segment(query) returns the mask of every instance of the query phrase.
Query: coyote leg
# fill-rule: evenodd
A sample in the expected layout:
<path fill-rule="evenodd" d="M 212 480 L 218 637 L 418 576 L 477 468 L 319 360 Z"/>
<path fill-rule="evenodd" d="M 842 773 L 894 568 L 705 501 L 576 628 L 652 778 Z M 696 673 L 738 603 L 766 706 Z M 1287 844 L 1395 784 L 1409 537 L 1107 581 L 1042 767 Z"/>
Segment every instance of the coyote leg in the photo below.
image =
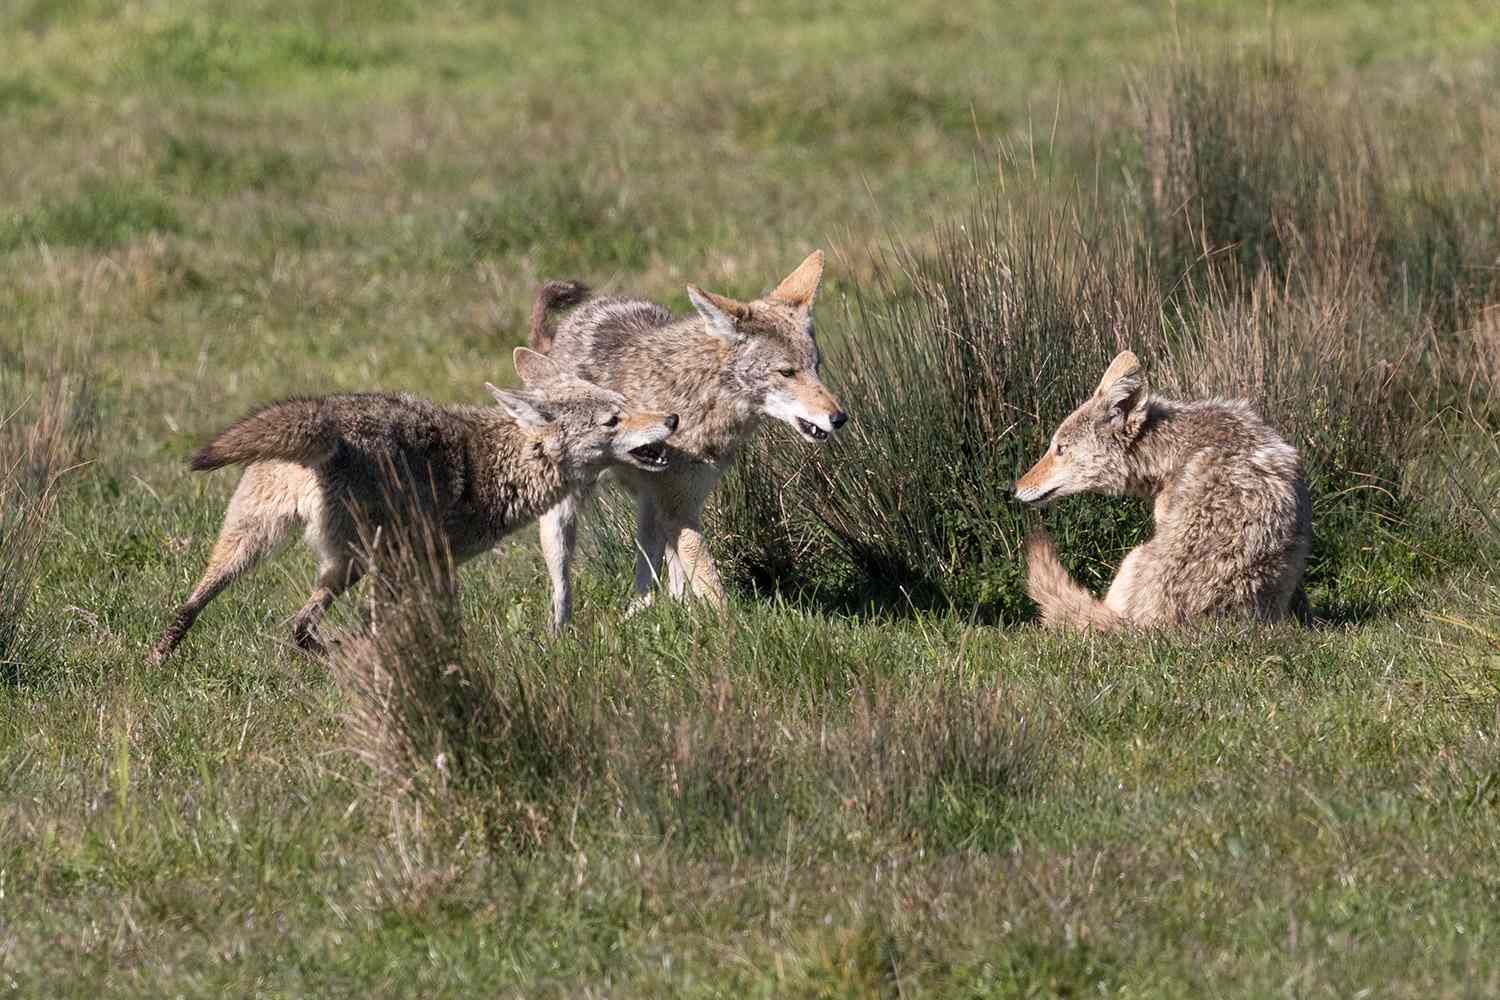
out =
<path fill-rule="evenodd" d="M 293 639 L 298 648 L 311 655 L 323 655 L 327 650 L 317 634 L 317 628 L 328 609 L 338 596 L 358 582 L 363 574 L 363 569 L 351 560 L 344 559 L 336 561 L 327 561 L 320 567 L 316 588 L 293 620 Z"/>
<path fill-rule="evenodd" d="M 660 579 L 667 538 L 664 533 L 660 509 L 656 499 L 643 490 L 638 496 L 638 510 L 636 543 L 637 547 L 635 573 L 635 597 L 631 604 L 630 611 L 636 611 L 651 604 L 653 600 L 655 589 Z"/>
<path fill-rule="evenodd" d="M 706 600 L 721 612 L 726 608 L 726 598 L 717 567 L 703 540 L 701 524 L 697 515 L 678 520 L 669 534 L 673 556 L 670 563 L 671 591 L 675 598 L 682 599 L 690 588 L 693 596 Z"/>
<path fill-rule="evenodd" d="M 266 553 L 275 548 L 300 521 L 296 507 L 290 497 L 268 497 L 266 486 L 269 480 L 258 467 L 252 466 L 242 478 L 229 504 L 221 530 L 202 577 L 186 601 L 178 607 L 173 619 L 146 657 L 147 665 L 158 666 L 170 656 L 206 605 L 236 579 L 254 567 Z"/>
<path fill-rule="evenodd" d="M 541 517 L 539 527 L 541 543 L 551 582 L 552 616 L 550 631 L 556 637 L 572 618 L 571 565 L 576 546 L 577 498 L 568 496 Z"/>

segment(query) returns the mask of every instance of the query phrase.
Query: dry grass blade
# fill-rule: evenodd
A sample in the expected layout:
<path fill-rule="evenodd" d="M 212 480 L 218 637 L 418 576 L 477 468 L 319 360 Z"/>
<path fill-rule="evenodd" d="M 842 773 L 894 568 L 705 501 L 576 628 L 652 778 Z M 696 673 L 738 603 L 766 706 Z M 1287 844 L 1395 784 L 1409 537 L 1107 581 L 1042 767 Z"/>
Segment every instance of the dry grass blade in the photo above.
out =
<path fill-rule="evenodd" d="M 26 616 L 47 524 L 59 499 L 60 478 L 78 464 L 87 445 L 90 430 L 84 417 L 88 401 L 87 383 L 77 377 L 55 373 L 48 377 L 37 394 L 9 407 L 0 417 L 0 666 L 6 677 L 18 678 L 39 653 L 39 639 L 26 629 Z"/>

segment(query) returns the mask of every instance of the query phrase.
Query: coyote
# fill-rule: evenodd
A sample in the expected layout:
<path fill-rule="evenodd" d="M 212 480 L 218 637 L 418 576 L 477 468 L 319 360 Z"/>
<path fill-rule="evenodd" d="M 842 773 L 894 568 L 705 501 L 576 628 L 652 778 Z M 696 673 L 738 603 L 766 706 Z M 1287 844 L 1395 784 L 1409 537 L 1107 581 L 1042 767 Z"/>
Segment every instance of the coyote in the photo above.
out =
<path fill-rule="evenodd" d="M 1155 532 L 1151 539 L 1128 553 L 1102 602 L 1075 583 L 1060 562 L 1051 538 L 1039 530 L 1027 538 L 1028 590 L 1048 624 L 1111 630 L 1168 626 L 1208 613 L 1246 612 L 1268 622 L 1283 618 L 1290 609 L 1304 617 L 1307 603 L 1300 585 L 1310 543 L 1310 500 L 1298 452 L 1271 429 L 1242 401 L 1174 401 L 1148 395 L 1136 355 L 1126 350 L 1111 362 L 1094 395 L 1060 424 L 1045 455 L 1015 484 L 1018 499 L 1036 505 L 1082 491 L 1153 497 Z"/>
<path fill-rule="evenodd" d="M 823 443 L 848 420 L 846 414 L 819 377 L 820 357 L 814 336 L 812 310 L 823 271 L 823 252 L 814 251 L 768 295 L 747 304 L 688 285 L 695 316 L 677 320 L 662 306 L 645 301 L 605 297 L 585 301 L 588 289 L 575 282 L 548 282 L 538 294 L 529 342 L 573 373 L 649 404 L 683 414 L 683 426 L 668 447 L 672 468 L 661 476 L 649 476 L 627 467 L 613 473 L 637 501 L 636 605 L 650 602 L 665 557 L 671 594 L 680 598 L 689 591 L 723 609 L 725 598 L 718 571 L 702 540 L 701 511 L 709 494 L 766 415 L 784 421 L 809 442 Z M 570 565 L 575 544 L 577 496 L 573 494 L 541 518 L 541 539 L 553 586 L 553 630 L 558 632 L 571 616 Z M 550 334 L 546 324 L 552 310 L 578 305 Z"/>
<path fill-rule="evenodd" d="M 209 470 L 232 464 L 246 465 L 203 577 L 146 658 L 157 665 L 170 655 L 206 604 L 300 524 L 319 561 L 316 589 L 294 619 L 293 636 L 299 648 L 318 653 L 317 625 L 332 602 L 364 573 L 357 551 L 359 517 L 376 529 L 408 513 L 431 518 L 458 563 L 481 553 L 573 491 L 586 488 L 607 466 L 626 466 L 644 476 L 659 474 L 669 465 L 664 443 L 678 425 L 677 415 L 638 409 L 617 394 L 565 373 L 543 355 L 517 347 L 514 366 L 530 393 L 507 392 L 486 384 L 500 408 L 442 407 L 412 396 L 371 393 L 285 400 L 255 411 L 227 428 L 191 458 L 192 470 Z"/>

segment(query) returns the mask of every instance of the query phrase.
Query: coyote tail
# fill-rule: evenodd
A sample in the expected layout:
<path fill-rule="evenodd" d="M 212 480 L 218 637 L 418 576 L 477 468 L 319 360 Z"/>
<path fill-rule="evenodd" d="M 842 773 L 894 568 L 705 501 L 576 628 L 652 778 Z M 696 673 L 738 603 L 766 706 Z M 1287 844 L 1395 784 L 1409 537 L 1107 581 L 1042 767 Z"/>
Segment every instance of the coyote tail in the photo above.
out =
<path fill-rule="evenodd" d="M 1059 559 L 1055 544 L 1045 531 L 1038 529 L 1028 534 L 1025 544 L 1027 563 L 1027 593 L 1040 607 L 1044 623 L 1050 626 L 1068 626 L 1118 632 L 1126 627 L 1126 621 L 1074 581 Z"/>
<path fill-rule="evenodd" d="M 556 310 L 572 307 L 582 302 L 589 292 L 589 288 L 583 283 L 576 281 L 549 280 L 543 284 L 534 301 L 528 342 L 531 349 L 544 354 L 549 353 L 553 340 L 553 332 L 548 329 L 547 322 L 550 313 Z"/>
<path fill-rule="evenodd" d="M 337 444 L 338 432 L 325 410 L 322 401 L 315 399 L 289 399 L 256 410 L 232 424 L 192 456 L 189 467 L 195 471 L 206 471 L 233 464 L 243 464 L 261 460 L 278 459 L 308 465 L 317 464 L 332 453 Z"/>

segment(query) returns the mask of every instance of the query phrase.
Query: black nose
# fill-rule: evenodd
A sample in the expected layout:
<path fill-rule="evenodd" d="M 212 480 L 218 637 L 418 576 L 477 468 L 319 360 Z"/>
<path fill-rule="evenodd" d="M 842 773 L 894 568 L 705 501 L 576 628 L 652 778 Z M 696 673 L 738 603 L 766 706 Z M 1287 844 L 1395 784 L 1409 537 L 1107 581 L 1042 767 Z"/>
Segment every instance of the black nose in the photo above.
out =
<path fill-rule="evenodd" d="M 838 411 L 830 416 L 830 423 L 835 430 L 840 428 L 848 421 L 848 416 L 846 412 L 842 411 Z"/>
<path fill-rule="evenodd" d="M 677 414 L 669 414 L 664 421 L 665 424 L 669 430 L 674 431 L 677 429 L 679 422 L 679 418 Z"/>

